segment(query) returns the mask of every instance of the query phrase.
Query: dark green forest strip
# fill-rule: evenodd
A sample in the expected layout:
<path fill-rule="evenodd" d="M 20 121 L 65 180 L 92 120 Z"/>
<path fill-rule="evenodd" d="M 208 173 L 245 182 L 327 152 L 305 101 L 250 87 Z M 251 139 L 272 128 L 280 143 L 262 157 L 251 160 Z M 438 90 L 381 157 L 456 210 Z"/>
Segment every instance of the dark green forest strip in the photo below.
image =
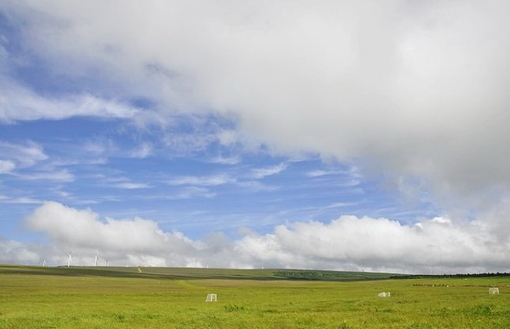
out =
<path fill-rule="evenodd" d="M 368 272 L 356 272 L 336 271 L 314 270 L 276 270 L 272 273 L 275 277 L 279 277 L 287 279 L 298 280 L 328 281 L 352 281 L 375 280 L 388 279 L 398 277 L 398 274 Z"/>

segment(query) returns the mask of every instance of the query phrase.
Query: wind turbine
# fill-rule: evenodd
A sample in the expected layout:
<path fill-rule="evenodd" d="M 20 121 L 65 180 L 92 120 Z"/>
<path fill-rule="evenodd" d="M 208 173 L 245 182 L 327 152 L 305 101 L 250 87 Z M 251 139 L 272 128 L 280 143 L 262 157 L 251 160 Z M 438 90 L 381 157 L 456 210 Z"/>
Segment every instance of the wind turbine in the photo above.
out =
<path fill-rule="evenodd" d="M 67 267 L 70 267 L 72 259 L 72 251 L 70 251 L 68 260 Z"/>
<path fill-rule="evenodd" d="M 97 266 L 98 259 L 98 255 L 100 254 L 96 253 L 95 258 L 94 266 Z"/>

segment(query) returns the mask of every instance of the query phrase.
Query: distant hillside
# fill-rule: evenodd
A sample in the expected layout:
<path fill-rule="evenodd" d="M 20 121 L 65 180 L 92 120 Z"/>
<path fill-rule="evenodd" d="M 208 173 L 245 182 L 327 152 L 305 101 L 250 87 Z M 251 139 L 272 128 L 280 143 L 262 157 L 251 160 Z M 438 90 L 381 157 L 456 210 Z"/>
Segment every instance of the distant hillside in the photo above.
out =
<path fill-rule="evenodd" d="M 183 268 L 161 267 L 76 267 L 50 267 L 32 266 L 0 265 L 0 274 L 52 275 L 61 276 L 93 276 L 114 277 L 137 278 L 172 279 L 239 279 L 262 280 L 304 280 L 327 281 L 354 281 L 387 279 L 395 277 L 399 275 L 388 273 L 354 272 L 314 270 L 280 269 L 229 269 L 207 268 Z"/>

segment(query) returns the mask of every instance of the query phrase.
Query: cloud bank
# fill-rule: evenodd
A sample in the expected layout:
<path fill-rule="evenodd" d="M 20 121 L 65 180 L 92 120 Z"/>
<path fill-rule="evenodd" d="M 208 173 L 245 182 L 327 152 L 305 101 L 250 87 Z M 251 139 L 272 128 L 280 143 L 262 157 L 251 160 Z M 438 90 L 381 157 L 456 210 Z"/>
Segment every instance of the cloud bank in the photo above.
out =
<path fill-rule="evenodd" d="M 480 267 L 507 268 L 503 255 L 508 249 L 508 202 L 510 183 L 510 158 L 507 154 L 510 95 L 506 90 L 510 82 L 509 1 L 375 1 L 261 1 L 249 3 L 234 1 L 145 1 L 126 0 L 100 1 L 19 0 L 0 2 L 2 16 L 17 32 L 16 38 L 0 37 L 0 64 L 10 69 L 1 68 L 0 121 L 9 122 L 88 115 L 145 122 L 145 118 L 164 120 L 176 115 L 217 116 L 232 122 L 233 129 L 222 136 L 229 143 L 241 143 L 248 152 L 262 145 L 275 155 L 319 154 L 323 159 L 354 163 L 364 171 L 382 176 L 390 187 L 419 198 L 423 192 L 449 216 L 403 224 L 384 218 L 341 217 L 326 224 L 305 222 L 276 227 L 270 235 L 246 235 L 234 242 L 217 235 L 203 241 L 190 241 L 180 232 L 162 232 L 154 221 L 140 219 L 100 221 L 97 214 L 52 203 L 43 204 L 27 219 L 31 229 L 47 234 L 57 248 L 89 250 L 105 248 L 117 262 L 136 263 L 145 257 L 161 265 L 203 265 L 212 258 L 217 266 L 318 266 L 332 268 L 402 268 L 420 272 L 430 263 L 439 268 L 448 263 L 453 271 Z M 0 173 L 11 173 L 15 167 L 44 159 L 34 144 L 25 147 L 32 155 L 21 153 L 0 163 Z M 48 96 L 43 83 L 25 78 L 20 72 L 39 63 L 59 92 Z M 228 177 L 184 176 L 168 184 L 192 183 L 201 187 L 227 183 Z M 260 178 L 286 169 L 277 167 L 252 172 Z M 142 99 L 153 105 L 148 113 L 130 104 Z M 150 156 L 150 147 L 132 154 L 139 157 Z M 67 221 L 73 219 L 83 230 L 75 232 Z M 178 143 L 204 145 L 195 139 Z M 10 251 L 21 247 L 6 242 Z M 129 234 L 139 232 L 139 239 Z M 91 238 L 80 235 L 87 231 Z"/>
<path fill-rule="evenodd" d="M 448 218 L 423 219 L 419 223 L 404 225 L 392 219 L 344 216 L 327 223 L 308 221 L 276 226 L 272 232 L 262 235 L 245 230 L 237 239 L 230 239 L 220 233 L 213 233 L 199 240 L 188 239 L 182 232 L 164 232 L 154 220 L 140 218 L 126 219 L 102 218 L 89 209 L 74 209 L 55 202 L 45 202 L 26 218 L 26 225 L 30 230 L 44 234 L 49 241 L 49 246 L 24 245 L 16 242 L 0 241 L 3 260 L 35 264 L 62 265 L 67 263 L 68 252 L 73 251 L 73 265 L 93 265 L 96 252 L 110 265 L 125 266 L 156 266 L 266 268 L 320 268 L 342 270 L 388 271 L 412 273 L 457 273 L 483 271 L 489 269 L 496 271 L 509 271 L 510 265 L 506 256 L 510 250 L 510 238 L 501 236 L 497 237 L 498 231 L 488 222 L 480 221 L 454 223 Z"/>
<path fill-rule="evenodd" d="M 205 109 L 233 118 L 245 143 L 264 143 L 277 153 L 314 152 L 341 160 L 364 159 L 401 186 L 432 189 L 443 199 L 480 205 L 506 193 L 510 183 L 510 158 L 503 156 L 510 134 L 506 128 L 510 98 L 504 87 L 510 83 L 508 19 L 510 4 L 500 1 L 444 1 L 440 2 L 380 1 L 341 2 L 263 1 L 249 4 L 232 1 L 150 1 L 142 6 L 136 1 L 89 2 L 42 0 L 5 1 L 0 7 L 12 24 L 21 27 L 20 37 L 27 51 L 34 53 L 52 75 L 71 80 L 89 79 L 100 85 L 96 92 L 108 98 L 113 91 L 122 98 L 138 96 L 153 100 L 160 112 L 203 113 Z M 8 97 L 2 114 L 5 120 L 26 120 L 46 116 L 58 118 L 63 115 L 50 110 L 45 102 L 33 97 Z M 134 110 L 108 102 L 104 104 L 88 95 L 73 95 L 71 101 L 65 98 L 55 108 L 72 108 L 72 112 L 121 117 L 132 116 Z M 38 104 L 16 104 L 15 99 L 36 99 Z"/>

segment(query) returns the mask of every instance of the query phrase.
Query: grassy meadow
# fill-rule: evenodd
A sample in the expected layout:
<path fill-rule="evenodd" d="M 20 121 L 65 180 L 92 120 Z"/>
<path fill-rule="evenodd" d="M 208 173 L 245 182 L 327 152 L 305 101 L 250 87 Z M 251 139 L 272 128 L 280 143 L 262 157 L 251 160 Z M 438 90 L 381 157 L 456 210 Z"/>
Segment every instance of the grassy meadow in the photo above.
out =
<path fill-rule="evenodd" d="M 244 328 L 333 328 L 337 329 L 358 328 L 510 328 L 510 277 L 462 278 L 389 279 L 387 274 L 314 271 L 314 280 L 289 280 L 288 275 L 276 270 L 167 269 L 161 268 L 67 268 L 0 266 L 0 328 L 19 329 L 44 328 Z M 207 293 L 217 293 L 218 302 L 205 302 Z M 500 295 L 489 295 L 488 287 L 500 287 Z M 391 292 L 391 298 L 378 297 L 379 292 Z M 326 280 L 315 280 L 317 276 L 325 276 Z M 303 270 L 296 275 L 306 276 Z"/>

